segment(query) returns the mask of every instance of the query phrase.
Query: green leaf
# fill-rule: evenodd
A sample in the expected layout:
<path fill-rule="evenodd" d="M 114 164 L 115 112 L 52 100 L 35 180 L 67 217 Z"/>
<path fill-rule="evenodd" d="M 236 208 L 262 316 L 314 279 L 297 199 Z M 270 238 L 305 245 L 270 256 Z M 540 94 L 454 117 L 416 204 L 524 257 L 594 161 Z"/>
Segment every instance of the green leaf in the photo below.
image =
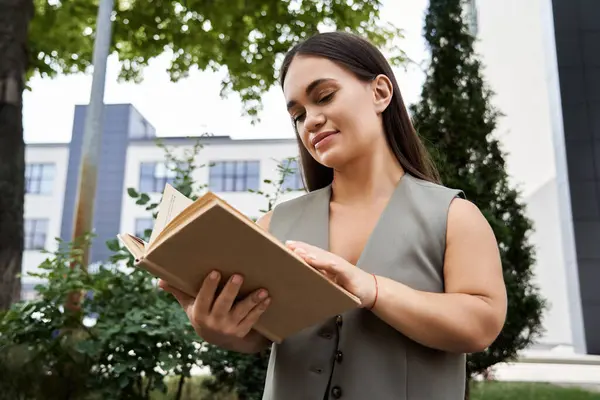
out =
<path fill-rule="evenodd" d="M 128 195 L 133 198 L 138 198 L 139 196 L 138 192 L 133 188 L 129 187 L 127 190 Z"/>
<path fill-rule="evenodd" d="M 126 371 L 128 370 L 127 365 L 121 363 L 116 365 L 115 364 L 114 371 L 117 374 L 121 374 Z"/>
<path fill-rule="evenodd" d="M 118 238 L 114 238 L 116 239 L 111 239 L 106 242 L 108 249 L 114 252 L 116 252 L 120 251 L 120 243 Z"/>
<path fill-rule="evenodd" d="M 130 377 L 127 375 L 120 375 L 118 379 L 119 388 L 123 389 L 127 387 L 130 383 Z"/>
<path fill-rule="evenodd" d="M 150 198 L 146 193 L 142 193 L 136 202 L 137 205 L 144 205 L 148 203 L 150 199 Z"/>

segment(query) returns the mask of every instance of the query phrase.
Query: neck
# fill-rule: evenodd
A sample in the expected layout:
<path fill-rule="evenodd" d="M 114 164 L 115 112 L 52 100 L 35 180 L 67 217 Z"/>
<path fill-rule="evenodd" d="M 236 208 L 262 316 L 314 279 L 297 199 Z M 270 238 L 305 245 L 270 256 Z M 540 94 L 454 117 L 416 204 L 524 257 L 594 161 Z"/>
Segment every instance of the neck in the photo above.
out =
<path fill-rule="evenodd" d="M 341 204 L 369 204 L 382 200 L 386 201 L 394 190 L 405 172 L 391 151 L 387 151 L 383 157 L 380 152 L 373 152 L 374 156 L 366 157 L 358 159 L 339 169 L 334 169 L 334 178 L 332 184 L 332 201 Z"/>

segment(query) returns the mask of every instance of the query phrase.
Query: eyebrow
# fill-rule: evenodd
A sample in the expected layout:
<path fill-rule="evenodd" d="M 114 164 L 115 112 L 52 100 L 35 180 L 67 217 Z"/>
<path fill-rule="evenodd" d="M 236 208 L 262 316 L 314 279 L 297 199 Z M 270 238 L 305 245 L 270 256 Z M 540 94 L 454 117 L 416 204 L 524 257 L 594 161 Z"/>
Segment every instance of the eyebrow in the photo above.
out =
<path fill-rule="evenodd" d="M 332 78 L 320 78 L 322 79 L 317 79 L 311 82 L 307 87 L 305 91 L 305 92 L 308 96 L 315 88 L 321 84 L 332 81 L 336 81 Z M 288 111 L 290 109 L 297 104 L 297 102 L 293 100 L 292 100 L 287 103 L 287 107 Z"/>

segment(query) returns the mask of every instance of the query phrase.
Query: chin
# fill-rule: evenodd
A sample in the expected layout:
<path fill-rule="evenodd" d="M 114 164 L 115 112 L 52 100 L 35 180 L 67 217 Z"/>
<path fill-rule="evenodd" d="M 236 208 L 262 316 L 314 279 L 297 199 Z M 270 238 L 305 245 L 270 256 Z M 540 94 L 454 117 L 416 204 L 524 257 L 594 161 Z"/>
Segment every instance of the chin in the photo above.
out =
<path fill-rule="evenodd" d="M 348 152 L 340 148 L 332 148 L 322 153 L 317 153 L 317 161 L 323 165 L 327 167 L 335 169 L 339 169 L 349 161 Z"/>

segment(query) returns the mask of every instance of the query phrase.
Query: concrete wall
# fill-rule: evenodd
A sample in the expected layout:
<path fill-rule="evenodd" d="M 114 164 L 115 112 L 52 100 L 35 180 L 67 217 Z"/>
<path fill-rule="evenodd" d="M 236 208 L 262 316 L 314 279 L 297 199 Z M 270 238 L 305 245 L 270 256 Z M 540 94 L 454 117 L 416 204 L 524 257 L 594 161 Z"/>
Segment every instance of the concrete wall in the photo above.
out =
<path fill-rule="evenodd" d="M 564 138 L 572 207 L 572 213 L 586 345 L 588 353 L 600 354 L 600 258 L 600 2 L 593 0 L 552 0 L 560 94 L 562 106 Z"/>
<path fill-rule="evenodd" d="M 68 164 L 69 150 L 67 144 L 50 144 L 46 145 L 26 146 L 25 155 L 26 163 L 48 163 L 54 165 L 54 177 L 51 191 L 46 194 L 25 194 L 24 219 L 44 219 L 48 221 L 48 228 L 46 232 L 45 250 L 54 251 L 58 248 L 55 238 L 60 237 L 63 204 Z M 40 280 L 26 275 L 30 272 L 34 272 L 38 266 L 46 259 L 47 255 L 35 250 L 25 250 L 23 254 L 22 269 L 23 274 L 22 283 L 26 291 L 29 284 Z"/>
<path fill-rule="evenodd" d="M 577 268 L 576 263 L 568 263 L 568 231 L 563 229 L 560 196 L 556 178 L 562 171 L 556 157 L 553 127 L 555 113 L 549 100 L 554 89 L 549 83 L 548 70 L 548 24 L 543 15 L 547 0 L 477 0 L 477 38 L 476 49 L 482 61 L 484 78 L 494 92 L 493 103 L 504 115 L 499 119 L 496 133 L 506 152 L 507 169 L 513 185 L 520 189 L 523 201 L 527 203 L 527 213 L 535 227 L 529 239 L 535 250 L 534 280 L 549 305 L 543 316 L 544 332 L 537 346 L 545 349 L 560 346 L 577 347 L 575 335 L 577 321 L 572 322 L 580 301 L 577 290 L 570 290 L 568 282 L 571 271 Z"/>

